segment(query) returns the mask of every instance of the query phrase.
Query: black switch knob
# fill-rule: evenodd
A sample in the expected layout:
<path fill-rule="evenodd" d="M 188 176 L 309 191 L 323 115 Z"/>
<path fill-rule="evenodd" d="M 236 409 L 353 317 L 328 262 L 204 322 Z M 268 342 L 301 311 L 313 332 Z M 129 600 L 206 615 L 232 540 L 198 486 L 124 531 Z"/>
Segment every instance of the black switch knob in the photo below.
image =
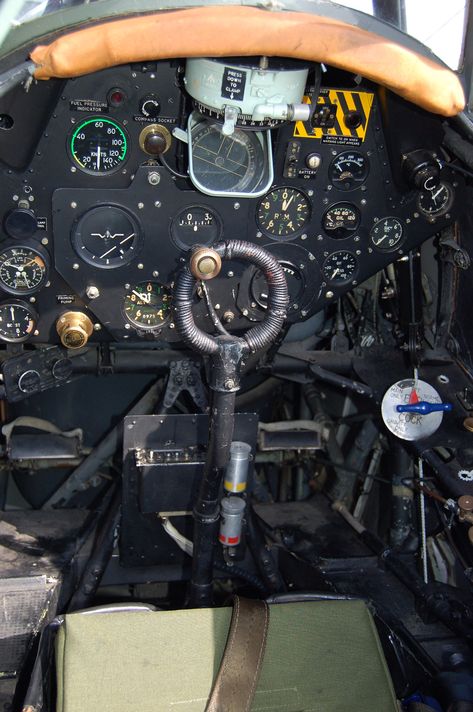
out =
<path fill-rule="evenodd" d="M 148 94 L 141 99 L 140 104 L 140 113 L 147 118 L 154 119 L 158 117 L 160 112 L 160 105 L 159 98 L 154 94 Z"/>
<path fill-rule="evenodd" d="M 27 239 L 33 236 L 37 230 L 37 220 L 34 214 L 31 210 L 24 208 L 16 208 L 7 214 L 4 220 L 4 228 L 8 235 L 14 238 L 21 239 Z"/>
<path fill-rule="evenodd" d="M 35 370 L 29 370 L 20 375 L 18 382 L 18 387 L 21 392 L 27 394 L 31 394 L 39 391 L 41 386 L 41 378 L 39 373 Z"/>
<path fill-rule="evenodd" d="M 403 166 L 403 172 L 406 179 L 410 185 L 420 190 L 432 190 L 440 183 L 440 166 L 437 161 L 432 152 L 424 149 L 420 149 L 407 154 L 404 159 Z"/>

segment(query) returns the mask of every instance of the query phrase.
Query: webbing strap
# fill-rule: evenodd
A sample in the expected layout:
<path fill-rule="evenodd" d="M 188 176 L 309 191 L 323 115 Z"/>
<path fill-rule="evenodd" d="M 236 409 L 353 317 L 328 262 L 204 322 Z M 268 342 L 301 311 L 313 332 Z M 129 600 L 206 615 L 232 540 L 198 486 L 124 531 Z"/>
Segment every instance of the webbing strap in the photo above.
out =
<path fill-rule="evenodd" d="M 260 673 L 264 655 L 269 619 L 269 606 L 263 601 L 246 599 L 234 596 L 233 612 L 227 642 L 220 666 L 209 701 L 206 708 L 206 712 L 248 712 L 251 707 Z"/>

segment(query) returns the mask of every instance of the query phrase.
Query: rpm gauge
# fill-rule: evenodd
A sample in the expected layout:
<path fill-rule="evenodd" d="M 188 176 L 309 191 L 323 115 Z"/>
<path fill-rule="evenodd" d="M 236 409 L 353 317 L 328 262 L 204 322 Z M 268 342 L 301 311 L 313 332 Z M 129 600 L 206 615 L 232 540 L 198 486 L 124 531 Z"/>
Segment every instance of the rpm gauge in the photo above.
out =
<path fill-rule="evenodd" d="M 16 246 L 3 249 L 0 253 L 0 286 L 3 290 L 12 294 L 31 294 L 37 291 L 43 287 L 47 280 L 48 274 L 48 262 L 45 252 L 29 246 Z"/>
<path fill-rule="evenodd" d="M 24 342 L 33 334 L 37 320 L 37 315 L 30 305 L 18 300 L 13 300 L 0 304 L 0 339 L 6 342 L 17 343 Z"/>
<path fill-rule="evenodd" d="M 355 256 L 351 253 L 347 251 L 338 251 L 328 256 L 325 261 L 322 267 L 322 272 L 325 279 L 332 284 L 344 284 L 354 279 L 358 269 L 358 264 Z"/>
<path fill-rule="evenodd" d="M 74 163 L 81 170 L 88 173 L 98 175 L 108 174 L 120 169 L 126 160 L 128 143 L 125 131 L 116 121 L 103 117 L 93 117 L 81 122 L 74 130 L 70 137 L 68 147 L 70 155 Z"/>
<path fill-rule="evenodd" d="M 177 214 L 173 219 L 171 225 L 171 236 L 176 245 L 181 249 L 188 250 L 195 245 L 200 245 L 207 246 L 218 240 L 222 231 L 222 223 L 220 217 L 212 210 L 204 206 L 195 205 L 186 207 Z"/>
<path fill-rule="evenodd" d="M 362 185 L 365 181 L 368 175 L 369 169 L 368 159 L 362 154 L 356 151 L 346 151 L 339 154 L 332 162 L 329 168 L 329 178 L 333 186 L 338 189 L 344 191 L 350 191 Z"/>
<path fill-rule="evenodd" d="M 129 289 L 124 300 L 124 312 L 126 317 L 132 324 L 140 329 L 147 330 L 153 330 L 162 327 L 168 320 L 170 316 L 171 300 L 171 293 L 168 288 L 157 282 L 149 281 L 147 282 L 141 282 Z"/>
<path fill-rule="evenodd" d="M 257 211 L 257 221 L 260 229 L 268 235 L 278 239 L 290 238 L 301 232 L 310 220 L 311 210 L 309 201 L 305 194 L 296 189 L 288 187 L 281 187 L 271 191 L 260 201 Z"/>
<path fill-rule="evenodd" d="M 348 237 L 356 232 L 360 222 L 360 214 L 357 208 L 353 205 L 349 203 L 340 203 L 333 206 L 326 211 L 322 219 L 323 228 L 330 237 L 336 239 L 342 239 Z"/>

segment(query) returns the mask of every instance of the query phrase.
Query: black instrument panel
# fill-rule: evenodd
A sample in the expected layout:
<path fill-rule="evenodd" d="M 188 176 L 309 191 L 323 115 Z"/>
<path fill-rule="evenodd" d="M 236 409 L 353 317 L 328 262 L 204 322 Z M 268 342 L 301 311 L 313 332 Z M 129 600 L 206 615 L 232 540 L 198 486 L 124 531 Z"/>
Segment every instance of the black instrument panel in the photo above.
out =
<path fill-rule="evenodd" d="M 165 156 L 171 170 L 143 151 L 143 129 L 152 123 L 165 128 L 170 137 L 174 128 L 184 128 L 192 105 L 182 85 L 183 62 L 162 62 L 153 65 L 123 66 L 65 82 L 24 171 L 1 164 L 3 186 L 0 207 L 4 222 L 0 247 L 0 303 L 10 304 L 9 294 L 35 311 L 34 327 L 20 339 L 58 344 L 57 321 L 65 311 L 82 310 L 95 325 L 91 340 L 159 339 L 177 341 L 170 309 L 174 279 L 194 244 L 209 245 L 221 239 L 244 239 L 265 246 L 281 261 L 286 273 L 291 298 L 289 322 L 303 321 L 453 221 L 462 187 L 447 170 L 436 188 L 421 191 L 395 184 L 375 87 L 324 86 L 318 99 L 317 125 L 289 124 L 272 130 L 274 183 L 265 195 L 254 198 L 214 197 L 199 192 L 185 176 L 187 145 L 174 138 Z M 220 276 L 207 284 L 218 315 L 235 330 L 244 329 L 264 315 L 266 292 L 264 280 L 255 270 L 237 262 L 226 264 Z M 201 327 L 210 328 L 204 303 L 196 296 L 196 319 Z"/>

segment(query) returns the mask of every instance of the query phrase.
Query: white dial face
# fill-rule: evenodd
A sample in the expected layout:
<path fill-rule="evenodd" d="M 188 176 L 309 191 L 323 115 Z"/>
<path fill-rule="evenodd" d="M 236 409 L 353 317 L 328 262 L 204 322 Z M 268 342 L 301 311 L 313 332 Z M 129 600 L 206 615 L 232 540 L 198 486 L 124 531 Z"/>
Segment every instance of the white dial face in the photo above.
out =
<path fill-rule="evenodd" d="M 437 391 L 429 384 L 419 379 L 406 379 L 394 383 L 386 392 L 382 400 L 381 411 L 384 423 L 393 434 L 403 440 L 414 441 L 430 436 L 439 428 L 443 418 L 443 412 L 435 412 L 424 415 L 415 412 L 401 413 L 397 412 L 397 406 L 417 403 L 423 401 L 430 403 L 442 403 L 441 398 Z"/>

